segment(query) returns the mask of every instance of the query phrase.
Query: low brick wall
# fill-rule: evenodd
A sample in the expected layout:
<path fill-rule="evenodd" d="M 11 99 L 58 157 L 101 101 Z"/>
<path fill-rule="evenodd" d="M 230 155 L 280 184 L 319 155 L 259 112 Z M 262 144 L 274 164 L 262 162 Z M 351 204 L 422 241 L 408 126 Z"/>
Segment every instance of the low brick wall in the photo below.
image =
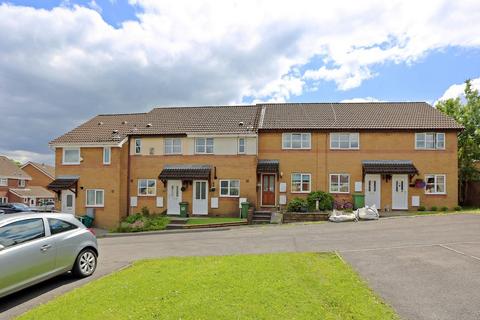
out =
<path fill-rule="evenodd" d="M 292 212 L 288 212 L 283 214 L 283 223 L 301 222 L 320 221 L 327 221 L 329 213 L 327 212 L 312 212 L 302 213 Z"/>

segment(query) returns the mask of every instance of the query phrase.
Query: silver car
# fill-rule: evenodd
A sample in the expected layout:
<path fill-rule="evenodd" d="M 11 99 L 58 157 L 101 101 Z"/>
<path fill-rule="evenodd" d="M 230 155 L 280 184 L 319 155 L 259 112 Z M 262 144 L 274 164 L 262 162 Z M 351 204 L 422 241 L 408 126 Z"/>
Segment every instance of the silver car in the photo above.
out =
<path fill-rule="evenodd" d="M 78 277 L 87 277 L 93 274 L 97 266 L 98 248 L 96 238 L 94 234 L 70 214 L 48 213 L 18 213 L 16 214 L 0 215 L 0 298 L 7 295 L 37 283 L 69 271 Z"/>

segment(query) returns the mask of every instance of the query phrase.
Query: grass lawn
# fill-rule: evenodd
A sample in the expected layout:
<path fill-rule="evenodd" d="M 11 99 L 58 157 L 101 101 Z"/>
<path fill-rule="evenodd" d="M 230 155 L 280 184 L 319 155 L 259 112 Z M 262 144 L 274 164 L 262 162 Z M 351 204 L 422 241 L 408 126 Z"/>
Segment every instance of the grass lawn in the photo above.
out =
<path fill-rule="evenodd" d="M 394 311 L 374 294 L 357 274 L 335 254 L 290 253 L 288 254 L 244 255 L 231 256 L 172 258 L 140 261 L 128 268 L 88 284 L 24 314 L 19 319 L 286 319 L 399 319 Z"/>
<path fill-rule="evenodd" d="M 203 218 L 189 218 L 187 222 L 187 224 L 191 225 L 210 224 L 228 223 L 235 222 L 242 222 L 246 221 L 246 219 L 234 218 L 224 218 L 220 217 L 216 218 L 217 217 L 207 217 Z"/>
<path fill-rule="evenodd" d="M 462 208 L 461 210 L 455 211 L 450 210 L 448 211 L 433 211 L 429 210 L 423 211 L 414 211 L 413 210 L 412 215 L 435 215 L 458 214 L 480 214 L 480 208 Z"/>

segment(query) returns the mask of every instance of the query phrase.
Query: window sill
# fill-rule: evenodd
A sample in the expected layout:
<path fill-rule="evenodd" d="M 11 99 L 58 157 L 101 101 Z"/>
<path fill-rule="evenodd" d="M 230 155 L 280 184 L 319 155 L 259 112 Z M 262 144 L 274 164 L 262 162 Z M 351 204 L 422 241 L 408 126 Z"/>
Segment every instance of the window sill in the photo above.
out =
<path fill-rule="evenodd" d="M 359 148 L 330 148 L 330 150 L 335 151 L 358 151 L 361 149 Z"/>
<path fill-rule="evenodd" d="M 223 195 L 219 195 L 220 198 L 240 198 L 239 194 L 238 196 Z"/>
<path fill-rule="evenodd" d="M 155 197 L 158 195 L 143 195 L 137 194 L 137 197 Z"/>
<path fill-rule="evenodd" d="M 307 194 L 311 192 L 312 191 L 292 191 L 289 193 L 294 194 Z"/>
<path fill-rule="evenodd" d="M 85 205 L 86 208 L 104 208 L 104 205 Z"/>
<path fill-rule="evenodd" d="M 424 195 L 429 196 L 436 196 L 443 195 L 447 195 L 447 193 L 424 193 Z"/>
<path fill-rule="evenodd" d="M 350 194 L 349 190 L 348 192 L 344 192 L 336 191 L 338 192 L 331 191 L 328 193 L 335 194 Z"/>
<path fill-rule="evenodd" d="M 80 162 L 76 163 L 66 163 L 62 162 L 62 165 L 80 165 Z"/>

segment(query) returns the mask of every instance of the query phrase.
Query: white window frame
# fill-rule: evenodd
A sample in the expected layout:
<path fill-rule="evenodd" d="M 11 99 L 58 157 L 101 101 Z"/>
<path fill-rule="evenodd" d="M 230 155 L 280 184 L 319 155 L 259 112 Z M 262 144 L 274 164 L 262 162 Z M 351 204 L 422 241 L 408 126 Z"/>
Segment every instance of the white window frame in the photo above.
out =
<path fill-rule="evenodd" d="M 108 165 L 111 164 L 111 147 L 104 147 L 103 150 L 103 163 L 104 165 Z M 105 158 L 107 158 L 106 156 L 108 155 L 108 159 Z"/>
<path fill-rule="evenodd" d="M 237 150 L 238 154 L 245 154 L 246 152 L 246 139 L 243 137 L 239 137 L 237 141 Z M 241 147 L 243 147 L 243 151 L 241 151 Z"/>
<path fill-rule="evenodd" d="M 295 172 L 291 174 L 291 179 L 290 192 L 293 193 L 309 193 L 311 192 L 311 188 L 312 182 L 311 175 L 312 174 L 308 173 Z M 293 188 L 294 183 L 293 182 L 294 175 L 300 175 L 300 190 L 298 191 L 294 191 Z M 304 190 L 303 187 L 304 181 L 304 177 L 305 177 L 308 176 L 309 186 L 308 190 Z"/>
<path fill-rule="evenodd" d="M 238 179 L 221 179 L 223 180 L 219 180 L 219 196 L 222 197 L 229 197 L 236 198 L 240 197 L 240 180 Z M 236 188 L 234 187 L 232 187 L 231 184 L 232 181 L 237 181 L 238 183 L 238 195 L 232 195 L 231 192 L 232 188 Z M 222 194 L 222 182 L 227 182 L 228 184 L 227 186 L 228 194 Z"/>
<path fill-rule="evenodd" d="M 195 154 L 214 154 L 215 150 L 215 145 L 214 138 L 210 137 L 199 137 L 195 138 L 194 149 L 195 147 Z M 209 141 L 211 141 L 212 151 L 213 152 L 207 152 L 207 146 L 210 146 Z M 197 146 L 199 147 L 203 147 L 203 151 L 199 151 L 197 150 Z M 200 143 L 201 140 L 203 140 L 203 143 Z"/>
<path fill-rule="evenodd" d="M 0 186 L 8 186 L 8 178 L 0 178 Z"/>
<path fill-rule="evenodd" d="M 310 150 L 311 148 L 311 133 L 305 132 L 292 132 L 290 133 L 283 133 L 282 136 L 282 149 L 285 150 Z M 300 147 L 293 147 L 293 136 L 295 136 L 296 135 L 300 135 Z M 304 145 L 304 137 L 309 137 L 305 140 L 308 141 L 308 145 Z M 285 142 L 290 142 L 288 143 Z"/>
<path fill-rule="evenodd" d="M 140 138 L 136 138 L 135 140 L 134 138 L 134 154 L 138 155 L 141 154 L 142 148 L 142 140 Z"/>
<path fill-rule="evenodd" d="M 18 186 L 22 188 L 24 188 L 26 185 L 26 180 L 22 179 L 19 179 L 18 182 Z"/>
<path fill-rule="evenodd" d="M 180 138 L 165 138 L 164 141 L 164 154 L 169 155 L 182 154 L 182 139 Z M 180 150 L 177 152 L 175 152 L 175 141 L 179 142 Z M 171 150 L 168 150 L 167 145 L 167 141 L 171 142 Z"/>
<path fill-rule="evenodd" d="M 71 147 L 67 148 L 63 148 L 62 153 L 62 164 L 65 165 L 78 165 L 80 164 L 81 156 L 80 148 L 76 147 Z M 77 151 L 78 153 L 78 161 L 72 162 L 66 162 L 65 159 L 66 152 L 67 150 L 70 151 Z"/>
<path fill-rule="evenodd" d="M 4 204 L 8 203 L 8 198 L 6 197 L 0 197 L 0 204 Z"/>
<path fill-rule="evenodd" d="M 349 194 L 350 192 L 350 184 L 351 180 L 350 178 L 350 174 L 342 173 L 331 173 L 333 174 L 329 174 L 329 192 L 335 194 Z M 348 177 L 348 181 L 347 184 L 348 190 L 346 191 L 340 191 L 342 186 L 340 180 L 341 180 L 341 176 L 346 176 Z M 338 190 L 332 190 L 332 177 L 335 176 L 337 177 Z"/>
<path fill-rule="evenodd" d="M 446 189 L 447 185 L 446 180 L 446 174 L 425 174 L 425 183 L 424 194 L 427 195 L 446 195 L 447 193 Z M 429 177 L 433 177 L 434 179 L 433 186 L 435 191 L 434 192 L 428 192 L 427 189 L 428 179 Z M 443 177 L 444 183 L 443 181 L 444 192 L 437 192 L 436 189 L 437 191 L 438 182 L 437 181 L 438 177 Z"/>
<path fill-rule="evenodd" d="M 335 150 L 359 150 L 360 148 L 360 140 L 359 133 L 357 132 L 331 132 L 330 135 L 330 149 Z M 340 136 L 341 138 L 342 134 L 343 136 L 348 135 L 348 147 L 345 148 L 340 146 L 341 140 Z M 337 137 L 338 139 L 338 145 L 337 147 L 333 146 L 334 138 Z M 355 142 L 355 137 L 357 146 L 356 147 L 352 146 L 353 142 Z"/>
<path fill-rule="evenodd" d="M 86 207 L 104 207 L 104 199 L 105 193 L 103 189 L 86 189 L 85 196 L 86 194 L 86 202 L 85 200 Z M 90 192 L 94 192 L 94 204 L 89 204 L 88 201 L 88 193 Z M 102 196 L 102 200 L 101 203 L 97 203 L 97 193 L 100 192 L 101 192 Z"/>
<path fill-rule="evenodd" d="M 446 136 L 444 132 L 418 132 L 420 133 L 415 133 L 415 149 L 418 150 L 445 150 L 446 142 Z M 433 147 L 429 148 L 428 146 L 427 148 L 427 136 L 431 136 L 431 142 L 433 142 Z M 423 147 L 419 146 L 419 137 L 423 135 Z M 439 141 L 443 142 L 443 146 L 439 146 Z M 443 137 L 441 140 L 438 138 L 439 136 Z"/>
<path fill-rule="evenodd" d="M 138 179 L 137 184 L 137 196 L 146 197 L 151 196 L 156 196 L 157 192 L 157 183 L 156 179 Z M 146 184 L 144 188 L 146 189 L 146 194 L 142 194 L 140 191 L 141 185 L 140 187 L 141 182 L 145 182 Z M 153 187 L 150 187 L 148 186 L 151 181 L 155 182 Z M 151 190 L 153 190 L 153 192 L 149 192 L 149 188 Z"/>

